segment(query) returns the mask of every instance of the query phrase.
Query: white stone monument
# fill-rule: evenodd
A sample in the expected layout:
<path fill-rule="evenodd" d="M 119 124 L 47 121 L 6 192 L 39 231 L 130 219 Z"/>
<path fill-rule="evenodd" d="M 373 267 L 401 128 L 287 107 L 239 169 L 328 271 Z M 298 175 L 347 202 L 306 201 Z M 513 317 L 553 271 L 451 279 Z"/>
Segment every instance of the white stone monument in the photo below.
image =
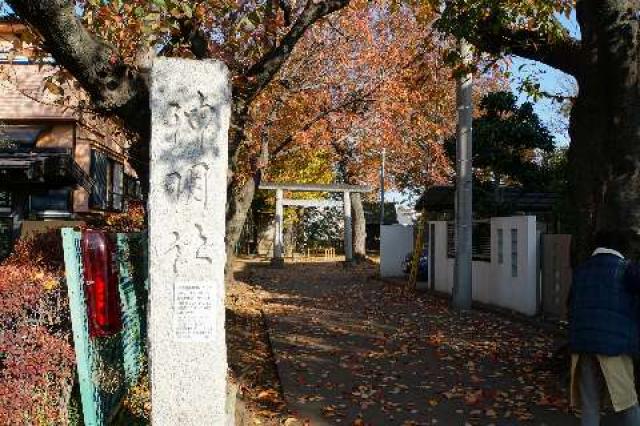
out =
<path fill-rule="evenodd" d="M 222 62 L 159 58 L 154 61 L 151 71 L 151 92 L 152 132 L 150 152 L 149 241 L 150 313 L 149 322 L 152 424 L 165 426 L 212 425 L 226 425 L 225 409 L 227 368 L 224 321 L 225 212 L 227 177 L 227 151 L 231 96 L 228 71 Z"/>

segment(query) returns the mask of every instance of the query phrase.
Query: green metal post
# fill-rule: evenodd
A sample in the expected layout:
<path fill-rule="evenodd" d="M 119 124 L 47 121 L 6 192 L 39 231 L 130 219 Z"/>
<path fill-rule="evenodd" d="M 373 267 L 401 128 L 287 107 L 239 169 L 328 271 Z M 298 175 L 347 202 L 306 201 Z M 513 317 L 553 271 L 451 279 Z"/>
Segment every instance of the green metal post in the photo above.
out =
<path fill-rule="evenodd" d="M 82 263 L 79 253 L 80 233 L 70 228 L 63 228 L 62 233 L 65 263 L 66 279 L 69 298 L 69 303 L 78 374 L 84 418 L 84 425 L 89 426 L 99 426 L 102 420 L 99 414 L 100 411 L 95 397 L 97 390 L 92 379 L 91 358 L 91 349 L 89 341 L 88 327 L 83 286 L 83 272 Z"/>

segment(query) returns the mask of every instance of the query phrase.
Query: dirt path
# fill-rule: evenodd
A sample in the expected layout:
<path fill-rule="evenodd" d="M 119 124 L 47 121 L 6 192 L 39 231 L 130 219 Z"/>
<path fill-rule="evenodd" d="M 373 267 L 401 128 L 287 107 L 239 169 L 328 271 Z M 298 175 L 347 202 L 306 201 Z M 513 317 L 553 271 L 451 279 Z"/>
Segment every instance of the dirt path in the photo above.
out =
<path fill-rule="evenodd" d="M 267 334 L 265 317 L 262 312 L 264 298 L 269 294 L 241 281 L 227 287 L 226 302 L 226 338 L 228 361 L 233 381 L 237 386 L 241 398 L 236 402 L 244 405 L 236 412 L 241 414 L 243 418 L 236 418 L 236 422 L 239 426 L 250 425 L 260 425 L 273 426 L 282 424 L 288 417 L 269 339 Z"/>
<path fill-rule="evenodd" d="M 315 425 L 327 424 L 382 425 L 504 425 L 519 424 L 572 425 L 577 423 L 572 415 L 567 414 L 565 393 L 559 384 L 558 373 L 550 371 L 552 352 L 557 344 L 549 334 L 532 327 L 491 313 L 477 312 L 461 317 L 450 311 L 445 301 L 432 296 L 407 293 L 397 286 L 385 284 L 375 278 L 375 268 L 366 265 L 346 269 L 335 263 L 287 264 L 284 269 L 273 269 L 266 265 L 245 263 L 237 276 L 261 298 L 268 322 L 269 331 L 288 408 L 303 422 Z"/>

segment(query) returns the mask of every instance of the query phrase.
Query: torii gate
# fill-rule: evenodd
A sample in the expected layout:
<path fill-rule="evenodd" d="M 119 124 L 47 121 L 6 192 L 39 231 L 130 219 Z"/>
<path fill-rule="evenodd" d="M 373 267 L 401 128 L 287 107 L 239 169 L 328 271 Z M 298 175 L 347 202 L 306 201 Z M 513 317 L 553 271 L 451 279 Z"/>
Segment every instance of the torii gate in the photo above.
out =
<path fill-rule="evenodd" d="M 311 184 L 289 183 L 261 183 L 258 189 L 272 190 L 276 190 L 276 202 L 274 234 L 274 252 L 272 260 L 272 264 L 281 266 L 284 262 L 283 253 L 283 209 L 285 205 L 291 206 L 318 207 L 343 206 L 344 218 L 344 241 L 345 261 L 350 262 L 353 258 L 352 235 L 351 198 L 350 194 L 353 192 L 362 193 L 373 191 L 371 187 L 367 186 L 340 184 Z M 343 201 L 320 199 L 305 200 L 287 199 L 283 198 L 284 190 L 296 192 L 343 192 Z"/>

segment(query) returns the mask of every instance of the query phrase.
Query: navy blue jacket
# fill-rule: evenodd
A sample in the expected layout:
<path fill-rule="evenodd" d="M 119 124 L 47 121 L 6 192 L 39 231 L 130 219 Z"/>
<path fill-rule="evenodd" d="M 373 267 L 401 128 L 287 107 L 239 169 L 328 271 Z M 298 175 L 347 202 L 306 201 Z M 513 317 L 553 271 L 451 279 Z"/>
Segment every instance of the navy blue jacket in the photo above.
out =
<path fill-rule="evenodd" d="M 639 338 L 638 311 L 640 284 L 640 270 L 638 266 L 612 254 L 597 254 L 575 269 L 570 295 L 569 312 L 569 343 L 571 352 L 597 354 L 612 356 L 627 354 L 631 355 L 639 352 Z"/>

